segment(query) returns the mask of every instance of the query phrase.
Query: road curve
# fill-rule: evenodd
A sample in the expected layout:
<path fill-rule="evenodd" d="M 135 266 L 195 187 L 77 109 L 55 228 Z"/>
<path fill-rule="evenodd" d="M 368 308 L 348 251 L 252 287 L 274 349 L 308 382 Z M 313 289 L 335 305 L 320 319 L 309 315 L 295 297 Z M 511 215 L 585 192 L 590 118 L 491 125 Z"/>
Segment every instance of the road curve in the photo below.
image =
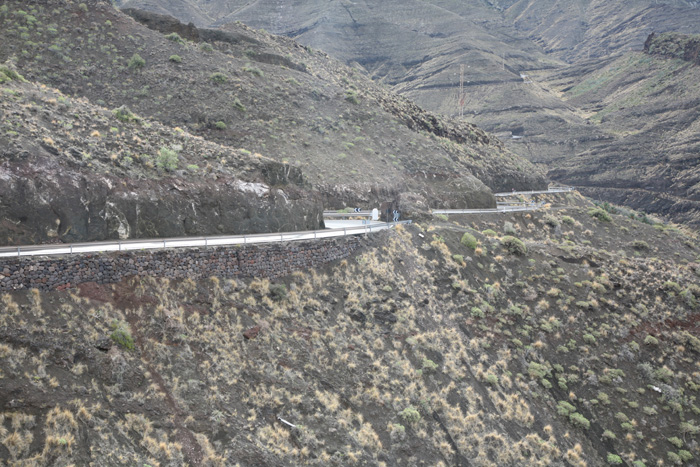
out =
<path fill-rule="evenodd" d="M 493 194 L 496 197 L 504 197 L 516 195 L 527 195 L 540 194 L 561 193 L 570 192 L 576 189 L 572 187 L 552 187 L 547 190 L 533 191 L 522 191 L 502 192 Z"/>

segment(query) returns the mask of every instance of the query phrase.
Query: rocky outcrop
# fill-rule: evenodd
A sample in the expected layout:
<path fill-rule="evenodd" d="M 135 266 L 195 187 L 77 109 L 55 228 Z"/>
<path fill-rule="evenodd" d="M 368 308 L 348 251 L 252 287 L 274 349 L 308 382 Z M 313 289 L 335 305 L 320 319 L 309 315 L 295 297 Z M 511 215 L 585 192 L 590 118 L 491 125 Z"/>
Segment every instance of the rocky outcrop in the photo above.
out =
<path fill-rule="evenodd" d="M 687 35 L 671 33 L 664 33 L 660 34 L 652 33 L 648 37 L 644 45 L 644 51 L 650 55 L 655 55 L 673 58 L 678 58 L 695 64 L 700 66 L 700 35 Z"/>
<path fill-rule="evenodd" d="M 236 151 L 138 117 L 125 107 L 110 112 L 77 99 L 70 99 L 56 91 L 15 79 L 4 84 L 2 92 L 14 98 L 0 102 L 0 110 L 4 117 L 0 125 L 0 244 L 13 245 L 52 242 L 78 242 L 116 239 L 170 237 L 310 230 L 323 228 L 322 201 L 318 193 L 310 190 L 299 168 L 241 151 Z M 63 132 L 64 122 L 70 122 L 70 132 Z"/>
<path fill-rule="evenodd" d="M 45 162 L 36 161 L 31 164 L 24 164 L 0 169 L 0 219 L 0 241 L 3 245 L 42 243 L 52 241 L 71 242 L 94 241 L 112 239 L 147 238 L 234 234 L 307 230 L 323 228 L 322 205 L 319 199 L 293 186 L 278 187 L 231 178 L 221 178 L 209 183 L 168 178 L 156 181 L 116 178 L 111 176 L 72 172 L 54 167 Z"/>

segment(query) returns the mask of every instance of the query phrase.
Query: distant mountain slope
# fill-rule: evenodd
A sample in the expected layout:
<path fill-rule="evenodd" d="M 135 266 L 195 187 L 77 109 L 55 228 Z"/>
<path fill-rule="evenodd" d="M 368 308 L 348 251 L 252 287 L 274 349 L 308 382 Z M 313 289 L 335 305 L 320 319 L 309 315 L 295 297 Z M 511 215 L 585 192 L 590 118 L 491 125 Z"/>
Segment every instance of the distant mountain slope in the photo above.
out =
<path fill-rule="evenodd" d="M 693 33 L 700 32 L 700 10 L 698 2 L 679 0 L 656 1 L 650 0 L 645 1 L 625 0 L 621 1 L 597 0 L 582 2 L 571 0 L 519 0 L 506 10 L 505 17 L 520 31 L 543 46 L 546 52 L 571 63 L 592 58 L 602 58 L 632 50 L 638 51 L 650 33 L 673 31 L 681 33 Z"/>
<path fill-rule="evenodd" d="M 700 68 L 696 63 L 700 40 L 685 36 L 663 34 L 651 37 L 644 52 L 622 56 L 601 69 L 580 76 L 575 67 L 570 72 L 555 73 L 549 78 L 552 85 L 562 91 L 566 101 L 588 113 L 590 121 L 610 136 L 594 145 L 590 149 L 572 157 L 560 159 L 550 173 L 554 177 L 586 188 L 589 194 L 655 212 L 671 214 L 677 220 L 700 225 Z"/>

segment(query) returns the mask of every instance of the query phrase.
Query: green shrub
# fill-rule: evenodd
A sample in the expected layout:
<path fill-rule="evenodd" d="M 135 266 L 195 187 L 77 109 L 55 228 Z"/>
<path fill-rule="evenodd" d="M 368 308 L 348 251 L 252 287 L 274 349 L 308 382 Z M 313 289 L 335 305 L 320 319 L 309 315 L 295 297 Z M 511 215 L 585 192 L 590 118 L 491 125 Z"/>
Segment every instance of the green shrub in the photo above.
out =
<path fill-rule="evenodd" d="M 448 216 L 443 214 L 436 214 L 435 217 L 444 222 L 448 221 Z"/>
<path fill-rule="evenodd" d="M 133 55 L 128 62 L 128 68 L 134 70 L 142 69 L 146 64 L 146 62 L 138 53 L 134 53 Z"/>
<path fill-rule="evenodd" d="M 487 374 L 485 377 L 485 381 L 486 383 L 494 386 L 498 385 L 498 378 L 496 375 L 492 374 Z"/>
<path fill-rule="evenodd" d="M 175 55 L 171 55 L 169 58 L 170 61 L 176 63 L 180 63 L 182 62 L 182 58 L 178 55 L 174 54 Z"/>
<path fill-rule="evenodd" d="M 590 421 L 587 419 L 582 415 L 576 412 L 570 415 L 569 418 L 570 421 L 573 425 L 587 429 L 590 427 Z"/>
<path fill-rule="evenodd" d="M 700 427 L 696 426 L 692 420 L 685 422 L 681 422 L 679 426 L 680 432 L 684 434 L 689 434 L 692 436 L 694 436 L 700 433 Z"/>
<path fill-rule="evenodd" d="M 562 222 L 569 225 L 573 225 L 575 222 L 575 221 L 572 217 L 565 215 L 566 216 L 562 216 Z"/>
<path fill-rule="evenodd" d="M 633 248 L 637 250 L 647 250 L 650 248 L 649 247 L 648 243 L 642 240 L 636 240 L 631 243 L 632 248 Z"/>
<path fill-rule="evenodd" d="M 228 81 L 228 77 L 223 73 L 219 72 L 216 72 L 211 75 L 210 76 L 210 80 L 213 82 L 217 84 L 222 84 L 227 82 Z"/>
<path fill-rule="evenodd" d="M 252 66 L 249 62 L 241 69 L 244 71 L 252 74 L 259 77 L 263 77 L 264 73 L 260 68 Z"/>
<path fill-rule="evenodd" d="M 478 245 L 477 240 L 471 233 L 467 232 L 465 232 L 461 238 L 460 243 L 473 250 L 476 249 L 477 245 Z"/>
<path fill-rule="evenodd" d="M 490 229 L 487 229 L 483 231 L 482 234 L 489 237 L 495 237 L 498 235 L 494 230 Z"/>
<path fill-rule="evenodd" d="M 644 340 L 644 344 L 654 346 L 658 345 L 658 339 L 651 335 L 647 335 Z"/>
<path fill-rule="evenodd" d="M 600 221 L 605 222 L 611 222 L 612 218 L 609 213 L 605 210 L 601 208 L 590 208 L 588 211 L 588 215 L 597 219 Z"/>
<path fill-rule="evenodd" d="M 503 246 L 512 254 L 519 255 L 523 255 L 527 253 L 527 249 L 524 243 L 519 239 L 512 236 L 508 235 L 503 237 L 501 241 Z"/>
<path fill-rule="evenodd" d="M 137 122 L 137 123 L 141 121 L 141 118 L 132 113 L 129 108 L 125 106 L 120 107 L 112 111 L 113 116 L 119 120 L 126 123 Z"/>
<path fill-rule="evenodd" d="M 356 105 L 360 103 L 360 101 L 356 91 L 354 90 L 347 90 L 345 94 L 345 100 L 350 103 Z"/>
<path fill-rule="evenodd" d="M 270 296 L 273 301 L 279 302 L 285 299 L 287 295 L 287 289 L 285 284 L 274 284 L 269 287 Z"/>
<path fill-rule="evenodd" d="M 549 226 L 554 228 L 558 226 L 560 226 L 560 222 L 557 218 L 553 216 L 548 214 L 543 217 L 543 220 L 545 224 Z"/>
<path fill-rule="evenodd" d="M 205 42 L 201 42 L 199 46 L 200 50 L 204 51 L 205 52 L 212 52 L 213 50 L 213 46 L 210 44 Z"/>
<path fill-rule="evenodd" d="M 0 65 L 0 84 L 11 81 L 27 82 L 26 81 L 23 76 L 11 69 L 5 65 Z"/>
<path fill-rule="evenodd" d="M 188 163 L 187 168 L 190 172 L 196 172 L 198 169 L 199 171 L 199 166 L 195 164 L 189 164 Z"/>
<path fill-rule="evenodd" d="M 165 38 L 171 41 L 179 43 L 184 43 L 185 41 L 177 32 L 173 32 L 165 36 Z"/>
<path fill-rule="evenodd" d="M 421 415 L 415 407 L 409 406 L 399 413 L 399 415 L 406 423 L 413 424 L 417 423 L 421 419 Z"/>
<path fill-rule="evenodd" d="M 179 156 L 176 151 L 162 146 L 156 159 L 156 165 L 159 169 L 167 171 L 172 171 L 176 169 L 178 165 L 179 160 Z"/>
<path fill-rule="evenodd" d="M 547 366 L 540 364 L 536 362 L 529 362 L 528 367 L 528 374 L 533 378 L 540 379 L 551 376 L 551 370 Z"/>
<path fill-rule="evenodd" d="M 226 123 L 222 121 L 218 121 L 215 123 L 215 127 L 220 130 L 225 130 L 227 127 Z"/>
<path fill-rule="evenodd" d="M 680 438 L 676 437 L 671 437 L 666 439 L 677 448 L 679 448 L 679 449 L 683 447 L 683 442 Z"/>
<path fill-rule="evenodd" d="M 619 455 L 611 454 L 613 453 L 608 453 L 607 456 L 607 460 L 608 464 L 613 465 L 619 465 L 623 464 L 623 461 Z"/>
<path fill-rule="evenodd" d="M 557 405 L 557 411 L 559 415 L 567 417 L 576 412 L 576 407 L 571 404 L 565 401 L 559 401 Z"/>
<path fill-rule="evenodd" d="M 112 322 L 111 327 L 113 331 L 110 337 L 113 341 L 122 347 L 128 350 L 134 350 L 134 342 L 127 325 L 125 322 L 116 320 Z"/>
<path fill-rule="evenodd" d="M 237 110 L 244 112 L 246 111 L 246 107 L 242 104 L 238 97 L 233 97 L 232 102 L 232 106 Z"/>
<path fill-rule="evenodd" d="M 455 254 L 452 257 L 454 261 L 460 264 L 465 264 L 463 255 Z"/>
<path fill-rule="evenodd" d="M 427 373 L 436 371 L 439 367 L 436 363 L 429 359 L 425 358 L 424 358 L 422 362 L 422 369 Z"/>

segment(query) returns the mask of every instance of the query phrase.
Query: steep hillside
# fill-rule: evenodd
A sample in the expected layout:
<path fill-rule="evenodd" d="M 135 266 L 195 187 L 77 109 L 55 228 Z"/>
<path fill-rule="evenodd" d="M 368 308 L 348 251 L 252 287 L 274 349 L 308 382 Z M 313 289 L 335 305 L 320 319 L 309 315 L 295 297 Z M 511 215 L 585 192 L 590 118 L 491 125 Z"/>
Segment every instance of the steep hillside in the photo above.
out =
<path fill-rule="evenodd" d="M 663 34 L 650 36 L 644 52 L 622 56 L 601 69 L 585 74 L 579 73 L 575 68 L 565 73 L 556 73 L 548 78 L 553 87 L 562 91 L 566 101 L 585 112 L 590 122 L 609 136 L 588 150 L 570 157 L 558 159 L 549 174 L 557 179 L 584 187 L 587 194 L 653 212 L 669 214 L 679 221 L 700 225 L 700 121 L 700 68 L 697 64 L 698 37 Z"/>
<path fill-rule="evenodd" d="M 542 45 L 546 52 L 570 63 L 575 63 L 594 58 L 604 58 L 632 50 L 637 52 L 651 32 L 664 32 L 695 33 L 700 32 L 700 8 L 697 2 L 684 0 L 648 1 L 627 0 L 621 1 L 595 0 L 584 2 L 569 0 L 564 1 L 558 0 L 519 0 L 506 10 L 505 15 L 517 29 Z"/>
<path fill-rule="evenodd" d="M 502 217 L 470 216 L 451 222 L 425 223 L 375 237 L 365 251 L 323 270 L 298 272 L 279 281 L 218 279 L 172 281 L 136 278 L 112 285 L 85 284 L 64 292 L 15 291 L 0 301 L 0 456 L 12 464 L 69 465 L 370 465 L 532 466 L 537 465 L 692 465 L 700 456 L 698 300 L 700 296 L 696 240 L 675 229 L 606 213 L 573 194 L 545 199 L 554 204 L 543 212 Z"/>
<path fill-rule="evenodd" d="M 109 110 L 91 105 L 85 99 L 67 97 L 56 90 L 23 81 L 22 77 L 5 66 L 0 71 L 0 152 L 0 245 L 29 244 L 56 241 L 74 242 L 121 238 L 166 237 L 314 229 L 323 225 L 320 196 L 308 192 L 299 170 L 278 162 L 209 142 L 179 129 L 172 129 L 138 116 L 125 107 Z"/>
<path fill-rule="evenodd" d="M 465 96 L 462 111 L 466 120 L 497 134 L 509 145 L 512 136 L 528 136 L 528 145 L 514 144 L 510 148 L 528 157 L 544 153 L 557 155 L 562 152 L 562 140 L 572 140 L 572 135 L 549 136 L 564 126 L 579 140 L 585 140 L 578 129 L 586 123 L 554 96 L 543 93 L 521 76 L 531 70 L 559 68 L 564 62 L 546 56 L 540 46 L 517 31 L 503 17 L 502 8 L 479 1 L 390 1 L 377 4 L 362 2 L 282 2 L 275 0 L 260 2 L 151 1 L 133 0 L 124 3 L 124 7 L 137 7 L 174 15 L 184 21 L 199 21 L 187 12 L 194 8 L 207 15 L 209 24 L 221 25 L 239 20 L 249 25 L 294 38 L 302 44 L 322 50 L 347 63 L 359 63 L 375 81 L 381 82 L 425 108 L 454 117 L 460 116 L 459 94 L 460 66 L 464 65 Z"/>
<path fill-rule="evenodd" d="M 328 205 L 392 201 L 401 192 L 417 192 L 433 204 L 452 202 L 459 205 L 492 205 L 494 201 L 483 182 L 493 189 L 544 186 L 544 178 L 528 163 L 505 150 L 501 144 L 470 124 L 454 122 L 423 111 L 413 104 L 373 84 L 361 71 L 339 64 L 323 54 L 302 47 L 292 41 L 253 31 L 242 24 L 232 24 L 226 32 L 192 32 L 192 42 L 177 34 L 166 35 L 142 25 L 103 2 L 84 3 L 6 2 L 0 17 L 4 26 L 0 34 L 0 58 L 15 56 L 18 69 L 31 80 L 56 86 L 66 94 L 84 96 L 107 108 L 127 105 L 136 113 L 172 126 L 180 126 L 202 137 L 238 149 L 260 153 L 302 170 L 307 180 L 324 195 Z M 186 38 L 188 28 L 176 25 Z M 58 15 L 62 18 L 60 25 L 54 21 Z"/>
<path fill-rule="evenodd" d="M 460 116 L 459 94 L 460 64 L 465 66 L 464 81 L 463 118 L 497 135 L 510 150 L 550 169 L 559 177 L 561 165 L 580 164 L 567 160 L 579 154 L 597 153 L 618 141 L 616 130 L 591 124 L 590 109 L 598 105 L 592 99 L 584 102 L 559 92 L 596 72 L 618 66 L 616 59 L 625 54 L 641 51 L 645 40 L 651 32 L 700 33 L 700 10 L 697 3 L 683 0 L 655 1 L 626 1 L 521 0 L 460 2 L 445 0 L 370 3 L 337 1 L 326 2 L 236 1 L 232 2 L 187 0 L 129 0 L 123 5 L 172 14 L 186 21 L 219 25 L 236 20 L 295 38 L 304 44 L 324 50 L 346 62 L 361 64 L 373 79 L 384 83 L 426 108 L 451 116 Z M 639 192 L 629 199 L 632 205 L 675 216 L 680 221 L 694 217 L 677 214 L 694 208 L 680 189 L 656 200 Z M 621 118 L 632 117 L 622 126 L 653 126 L 657 114 L 652 106 L 647 110 L 638 106 L 634 116 L 617 114 Z M 652 160 L 658 152 L 654 145 L 643 141 L 635 147 L 642 160 Z M 598 175 L 596 167 L 591 166 L 587 174 L 568 179 L 589 186 Z M 628 196 L 598 191 L 597 196 L 626 203 Z M 552 85 L 549 77 L 552 72 L 558 77 L 565 77 L 566 86 Z M 598 94 L 599 99 L 614 99 L 608 95 Z M 617 160 L 619 150 L 610 155 Z M 629 164 L 638 165 L 630 157 Z"/>

